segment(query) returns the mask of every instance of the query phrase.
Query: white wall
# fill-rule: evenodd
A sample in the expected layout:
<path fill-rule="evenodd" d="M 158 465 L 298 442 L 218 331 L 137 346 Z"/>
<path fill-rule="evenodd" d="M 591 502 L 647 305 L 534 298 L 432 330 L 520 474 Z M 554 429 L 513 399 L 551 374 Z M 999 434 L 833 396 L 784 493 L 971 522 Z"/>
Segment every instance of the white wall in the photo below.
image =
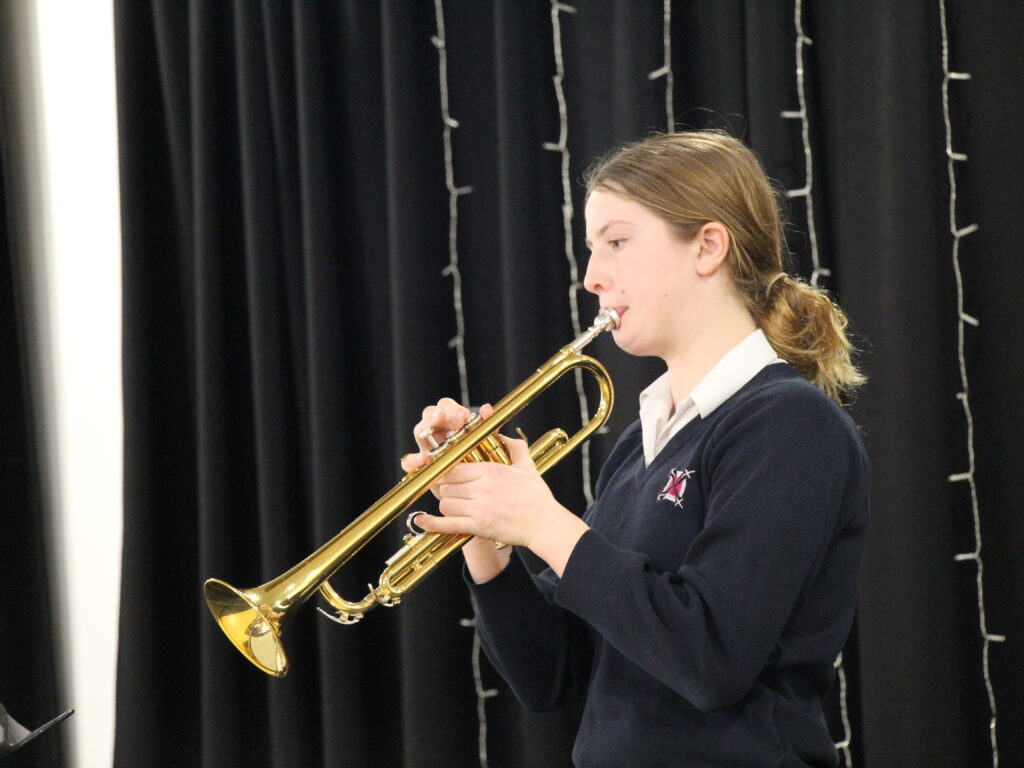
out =
<path fill-rule="evenodd" d="M 49 314 L 41 326 L 49 332 L 51 463 L 56 473 L 51 485 L 55 513 L 62 633 L 65 638 L 69 701 L 77 713 L 61 727 L 71 727 L 76 768 L 107 768 L 112 765 L 115 673 L 122 519 L 122 432 L 120 334 L 120 235 L 112 0 L 31 0 L 34 13 L 39 154 L 39 249 L 42 301 Z"/>

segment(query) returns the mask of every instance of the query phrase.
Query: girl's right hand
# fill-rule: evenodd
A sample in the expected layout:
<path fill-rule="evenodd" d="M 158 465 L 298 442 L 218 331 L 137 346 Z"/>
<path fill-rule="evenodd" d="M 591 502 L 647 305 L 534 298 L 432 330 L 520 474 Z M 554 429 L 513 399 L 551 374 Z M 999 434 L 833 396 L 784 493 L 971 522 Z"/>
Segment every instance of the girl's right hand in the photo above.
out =
<path fill-rule="evenodd" d="M 428 440 L 420 436 L 429 430 L 439 445 L 446 439 L 448 432 L 462 428 L 471 416 L 471 411 L 451 398 L 442 398 L 437 404 L 424 408 L 420 422 L 414 426 L 413 435 L 420 452 L 408 454 L 402 458 L 401 467 L 407 473 L 416 470 L 428 463 L 431 446 Z M 476 583 L 484 583 L 499 574 L 507 565 L 511 556 L 512 546 L 497 550 L 491 541 L 478 539 L 474 537 L 462 549 L 471 576 Z M 480 417 L 485 420 L 493 414 L 493 408 L 489 403 L 480 407 Z M 439 498 L 432 487 L 431 492 Z"/>
<path fill-rule="evenodd" d="M 401 467 L 406 472 L 414 471 L 428 463 L 431 443 L 423 437 L 424 433 L 431 432 L 436 442 L 440 444 L 446 439 L 448 433 L 462 428 L 471 416 L 471 411 L 451 398 L 442 398 L 437 404 L 424 408 L 421 420 L 413 428 L 413 436 L 420 451 L 403 456 Z M 480 417 L 485 420 L 493 413 L 493 407 L 488 403 L 480 408 Z"/>

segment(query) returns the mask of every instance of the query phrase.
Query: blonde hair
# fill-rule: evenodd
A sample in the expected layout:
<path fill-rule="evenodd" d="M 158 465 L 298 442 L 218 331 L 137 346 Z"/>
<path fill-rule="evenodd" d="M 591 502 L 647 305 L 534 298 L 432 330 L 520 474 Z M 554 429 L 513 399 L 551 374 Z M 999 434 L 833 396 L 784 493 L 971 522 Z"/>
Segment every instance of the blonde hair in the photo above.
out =
<path fill-rule="evenodd" d="M 643 205 L 665 220 L 682 239 L 691 240 L 705 223 L 719 221 L 731 235 L 727 261 L 734 284 L 744 298 L 751 315 L 777 353 L 838 403 L 866 380 L 851 360 L 854 348 L 846 334 L 847 318 L 827 292 L 785 272 L 783 259 L 789 257 L 780 214 L 779 197 L 753 152 L 742 142 L 718 130 L 660 134 L 622 147 L 593 163 L 584 177 L 588 195 L 602 187 Z"/>

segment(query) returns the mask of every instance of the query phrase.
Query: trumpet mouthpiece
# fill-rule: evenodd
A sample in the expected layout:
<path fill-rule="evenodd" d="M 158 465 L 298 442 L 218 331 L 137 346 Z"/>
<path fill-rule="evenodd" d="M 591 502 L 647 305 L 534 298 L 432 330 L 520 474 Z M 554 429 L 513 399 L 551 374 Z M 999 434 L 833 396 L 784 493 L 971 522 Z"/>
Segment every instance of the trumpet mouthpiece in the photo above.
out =
<path fill-rule="evenodd" d="M 597 315 L 591 327 L 579 335 L 566 349 L 570 349 L 574 352 L 578 352 L 586 346 L 596 337 L 604 331 L 612 330 L 618 327 L 621 321 L 620 315 L 614 308 L 602 308 Z"/>
<path fill-rule="evenodd" d="M 599 329 L 603 331 L 617 329 L 621 322 L 621 317 L 618 311 L 613 308 L 609 307 L 600 309 L 594 323 L 595 326 L 603 326 Z"/>

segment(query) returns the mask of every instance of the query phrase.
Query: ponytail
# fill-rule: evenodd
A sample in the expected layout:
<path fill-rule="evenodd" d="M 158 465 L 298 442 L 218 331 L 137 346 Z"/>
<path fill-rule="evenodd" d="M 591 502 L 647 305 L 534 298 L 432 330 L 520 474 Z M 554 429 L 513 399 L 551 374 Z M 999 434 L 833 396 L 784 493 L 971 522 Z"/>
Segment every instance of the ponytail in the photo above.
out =
<path fill-rule="evenodd" d="M 852 362 L 853 347 L 846 334 L 847 318 L 826 292 L 780 271 L 768 281 L 759 306 L 751 307 L 756 321 L 779 356 L 792 365 L 806 378 L 841 404 L 843 393 L 850 393 L 865 382 L 866 378 Z"/>

